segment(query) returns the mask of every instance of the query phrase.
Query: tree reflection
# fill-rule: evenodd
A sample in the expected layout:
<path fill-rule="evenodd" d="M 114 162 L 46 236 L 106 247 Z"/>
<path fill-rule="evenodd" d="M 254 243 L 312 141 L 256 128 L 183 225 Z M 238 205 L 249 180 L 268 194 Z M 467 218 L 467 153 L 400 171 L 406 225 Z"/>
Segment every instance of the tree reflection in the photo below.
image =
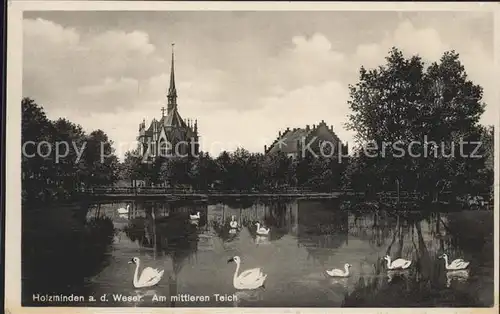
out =
<path fill-rule="evenodd" d="M 112 220 L 106 217 L 101 216 L 85 219 L 88 210 L 87 203 L 82 207 L 70 207 L 30 209 L 29 215 L 23 215 L 22 226 L 23 230 L 22 253 L 22 264 L 23 304 L 32 304 L 32 293 L 61 293 L 68 294 L 73 292 L 78 294 L 82 293 L 82 286 L 86 278 L 96 275 L 109 264 L 110 251 L 115 231 Z"/>
<path fill-rule="evenodd" d="M 348 243 L 348 213 L 343 211 L 336 210 L 336 204 L 315 202 L 304 202 L 299 203 L 298 232 L 298 244 L 306 248 L 309 256 L 323 264 L 326 264 L 331 253 L 328 249 L 337 249 Z"/>
<path fill-rule="evenodd" d="M 154 260 L 159 256 L 169 256 L 172 261 L 172 268 L 173 272 L 168 275 L 168 284 L 171 295 L 177 295 L 177 277 L 186 262 L 198 249 L 199 231 L 198 226 L 191 223 L 189 215 L 193 208 L 180 208 L 180 210 L 171 210 L 168 215 L 164 215 L 163 209 L 156 204 L 143 204 L 145 217 L 137 217 L 130 220 L 128 225 L 125 229 L 125 233 L 130 240 L 134 242 L 137 241 L 142 248 L 148 250 L 152 251 Z M 200 217 L 206 217 L 206 211 Z"/>
<path fill-rule="evenodd" d="M 454 306 L 476 306 L 480 304 L 471 291 L 450 289 L 452 281 L 465 282 L 469 277 L 469 272 L 454 272 L 446 271 L 437 256 L 445 250 L 458 255 L 461 250 L 458 246 L 441 236 L 443 231 L 452 232 L 452 222 L 445 226 L 442 215 L 421 216 L 420 214 L 408 214 L 395 217 L 396 225 L 390 229 L 392 234 L 386 248 L 385 253 L 396 258 L 402 257 L 416 261 L 409 269 L 402 271 L 394 271 L 385 269 L 377 261 L 373 266 L 373 275 L 362 276 L 354 286 L 352 292 L 347 295 L 342 306 L 371 307 L 406 307 L 417 306 L 422 307 L 446 304 Z M 462 218 L 460 227 L 454 230 L 466 230 L 466 221 Z M 355 224 L 359 224 L 363 218 L 357 217 Z M 386 276 L 380 276 L 383 272 Z"/>

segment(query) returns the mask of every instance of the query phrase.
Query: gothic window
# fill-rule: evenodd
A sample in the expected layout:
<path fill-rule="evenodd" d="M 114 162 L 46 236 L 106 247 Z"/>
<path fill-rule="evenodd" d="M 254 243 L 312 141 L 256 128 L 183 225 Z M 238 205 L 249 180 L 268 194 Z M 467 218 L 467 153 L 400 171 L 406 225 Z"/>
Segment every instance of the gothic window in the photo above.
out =
<path fill-rule="evenodd" d="M 165 157 L 167 157 L 168 150 L 167 147 L 167 142 L 164 140 L 162 140 L 160 144 L 160 156 Z"/>
<path fill-rule="evenodd" d="M 154 141 L 151 145 L 151 156 L 154 156 L 152 157 L 156 156 L 156 144 Z"/>

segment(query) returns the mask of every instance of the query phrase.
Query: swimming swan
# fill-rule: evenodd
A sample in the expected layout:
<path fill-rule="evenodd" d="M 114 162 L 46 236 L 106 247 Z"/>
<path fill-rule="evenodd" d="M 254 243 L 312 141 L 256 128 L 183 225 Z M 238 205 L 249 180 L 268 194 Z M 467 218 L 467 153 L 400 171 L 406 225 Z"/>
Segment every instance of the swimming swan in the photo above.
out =
<path fill-rule="evenodd" d="M 257 222 L 256 225 L 257 226 L 256 233 L 260 235 L 268 235 L 270 231 L 270 228 L 261 227 L 259 222 Z"/>
<path fill-rule="evenodd" d="M 329 276 L 334 277 L 348 277 L 349 275 L 349 269 L 351 266 L 350 264 L 346 263 L 344 266 L 344 270 L 338 269 L 326 270 L 326 272 Z"/>
<path fill-rule="evenodd" d="M 195 215 L 191 215 L 190 213 L 190 219 L 195 220 L 200 219 L 200 212 L 196 212 L 198 213 Z"/>
<path fill-rule="evenodd" d="M 387 254 L 384 258 L 387 262 L 387 268 L 391 270 L 394 269 L 406 269 L 411 266 L 412 261 L 401 258 L 395 260 L 391 262 L 391 257 L 388 255 Z"/>
<path fill-rule="evenodd" d="M 235 217 L 233 214 L 232 219 L 230 223 L 230 227 L 234 229 L 236 229 L 238 227 L 238 223 L 235 219 Z"/>
<path fill-rule="evenodd" d="M 119 214 L 127 214 L 129 211 L 130 205 L 127 205 L 126 208 L 118 208 L 117 210 Z"/>
<path fill-rule="evenodd" d="M 151 287 L 157 284 L 161 279 L 164 273 L 164 270 L 159 271 L 158 269 L 154 269 L 150 267 L 144 268 L 139 278 L 138 277 L 138 272 L 140 261 L 138 257 L 133 257 L 129 262 L 129 264 L 135 264 L 136 267 L 133 280 L 133 284 L 135 288 Z"/>
<path fill-rule="evenodd" d="M 438 258 L 443 258 L 445 261 L 445 268 L 448 270 L 462 270 L 467 268 L 469 264 L 470 263 L 462 259 L 456 259 L 451 262 L 452 263 L 448 263 L 448 258 L 447 254 L 443 254 Z"/>
<path fill-rule="evenodd" d="M 237 266 L 234 274 L 233 281 L 233 286 L 237 289 L 244 290 L 246 289 L 251 290 L 259 288 L 264 286 L 264 282 L 268 276 L 263 274 L 260 268 L 255 268 L 244 271 L 238 275 L 239 270 L 241 261 L 239 256 L 235 256 L 227 261 L 229 262 L 235 262 Z"/>

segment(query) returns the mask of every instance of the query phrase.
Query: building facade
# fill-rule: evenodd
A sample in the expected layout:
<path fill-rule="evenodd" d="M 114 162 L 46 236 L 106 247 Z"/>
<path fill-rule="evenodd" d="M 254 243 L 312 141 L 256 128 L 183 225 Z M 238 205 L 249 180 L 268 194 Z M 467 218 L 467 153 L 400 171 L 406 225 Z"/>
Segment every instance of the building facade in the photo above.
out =
<path fill-rule="evenodd" d="M 167 96 L 167 110 L 163 106 L 161 109 L 162 114 L 160 119 L 153 119 L 147 129 L 145 118 L 139 125 L 139 134 L 137 138 L 139 145 L 139 150 L 144 162 L 152 162 L 158 157 L 179 157 L 196 156 L 199 151 L 199 137 L 197 120 L 188 119 L 185 121 L 181 116 L 178 109 L 177 94 L 175 83 L 174 62 L 174 53 L 172 50 L 172 57 L 170 83 Z"/>
<path fill-rule="evenodd" d="M 328 127 L 323 119 L 318 125 L 309 126 L 307 124 L 305 128 L 288 128 L 283 132 L 280 131 L 276 140 L 269 147 L 265 146 L 264 149 L 265 154 L 270 154 L 280 152 L 284 153 L 291 158 L 295 158 L 309 154 L 321 155 L 325 157 L 337 157 L 341 155 L 346 156 L 348 151 L 347 145 L 342 143 L 333 130 L 333 126 Z"/>

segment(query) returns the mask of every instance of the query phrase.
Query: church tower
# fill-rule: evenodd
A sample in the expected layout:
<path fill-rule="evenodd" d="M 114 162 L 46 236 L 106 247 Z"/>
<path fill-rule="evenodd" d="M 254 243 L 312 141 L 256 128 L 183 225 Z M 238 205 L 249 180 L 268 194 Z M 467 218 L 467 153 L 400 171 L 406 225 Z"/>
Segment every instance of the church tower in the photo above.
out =
<path fill-rule="evenodd" d="M 177 107 L 177 94 L 175 85 L 174 64 L 174 44 L 172 44 L 172 52 L 171 65 L 170 86 L 168 90 L 167 99 L 168 99 L 167 108 L 167 115 L 169 115 L 173 109 Z"/>
<path fill-rule="evenodd" d="M 151 163 L 158 157 L 174 157 L 197 156 L 199 149 L 199 132 L 197 120 L 189 119 L 186 122 L 180 115 L 177 104 L 177 92 L 175 84 L 174 53 L 174 44 L 172 44 L 172 54 L 170 80 L 170 84 L 167 95 L 167 108 L 161 107 L 161 118 L 157 120 L 153 118 L 149 127 L 150 128 L 146 128 L 145 119 L 139 126 L 139 134 L 138 138 L 139 144 L 139 149 L 145 163 Z"/>

